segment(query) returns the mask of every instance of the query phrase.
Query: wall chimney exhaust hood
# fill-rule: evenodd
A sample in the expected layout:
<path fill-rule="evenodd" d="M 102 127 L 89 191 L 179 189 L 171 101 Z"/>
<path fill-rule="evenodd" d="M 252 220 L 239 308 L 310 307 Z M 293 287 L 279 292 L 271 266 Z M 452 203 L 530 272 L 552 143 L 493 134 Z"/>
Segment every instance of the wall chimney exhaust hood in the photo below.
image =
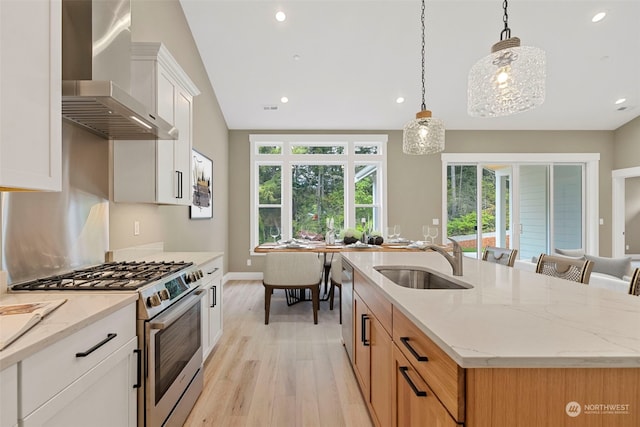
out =
<path fill-rule="evenodd" d="M 111 139 L 139 140 L 162 139 L 178 139 L 178 130 L 158 116 L 147 112 L 146 107 L 132 97 L 112 81 L 74 80 L 63 80 L 62 85 L 62 116 L 96 134 Z"/>
<path fill-rule="evenodd" d="M 62 0 L 62 7 L 62 117 L 83 127 L 93 133 L 108 139 L 142 140 L 161 139 L 178 139 L 178 130 L 154 113 L 150 113 L 145 105 L 130 95 L 130 58 L 131 36 L 130 32 L 131 16 L 130 0 Z"/>

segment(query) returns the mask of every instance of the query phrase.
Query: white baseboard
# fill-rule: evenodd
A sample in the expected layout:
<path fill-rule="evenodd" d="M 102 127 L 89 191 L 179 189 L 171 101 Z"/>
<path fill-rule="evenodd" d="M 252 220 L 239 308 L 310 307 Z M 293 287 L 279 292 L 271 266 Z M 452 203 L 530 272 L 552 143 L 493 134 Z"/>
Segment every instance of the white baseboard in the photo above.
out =
<path fill-rule="evenodd" d="M 228 272 L 224 277 L 225 282 L 232 280 L 263 280 L 263 272 Z"/>

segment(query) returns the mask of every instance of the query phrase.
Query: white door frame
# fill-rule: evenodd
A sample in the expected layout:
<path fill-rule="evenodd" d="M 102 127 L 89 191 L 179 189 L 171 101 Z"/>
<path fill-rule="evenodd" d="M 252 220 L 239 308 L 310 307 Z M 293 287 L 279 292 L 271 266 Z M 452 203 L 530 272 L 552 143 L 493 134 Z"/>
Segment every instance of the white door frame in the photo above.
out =
<path fill-rule="evenodd" d="M 612 257 L 625 257 L 625 252 L 625 179 L 636 177 L 640 177 L 640 167 L 633 167 L 629 168 L 612 170 Z"/>

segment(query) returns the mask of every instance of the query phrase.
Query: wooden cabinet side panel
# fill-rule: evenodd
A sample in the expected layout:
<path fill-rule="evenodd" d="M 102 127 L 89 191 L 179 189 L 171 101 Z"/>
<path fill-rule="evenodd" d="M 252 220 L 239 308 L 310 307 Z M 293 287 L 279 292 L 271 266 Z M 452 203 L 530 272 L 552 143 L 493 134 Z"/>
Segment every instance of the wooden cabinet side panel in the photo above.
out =
<path fill-rule="evenodd" d="M 516 427 L 545 427 L 549 426 L 564 427 L 637 427 L 640 423 L 640 369 L 635 368 L 603 369 L 598 368 L 512 369 L 499 369 L 467 369 L 467 393 L 466 400 L 467 408 L 466 427 L 489 427 L 502 425 Z M 573 402 L 577 403 L 571 412 L 566 407 Z M 614 410 L 602 405 L 616 405 L 618 413 Z"/>
<path fill-rule="evenodd" d="M 376 285 L 371 284 L 364 276 L 357 271 L 354 271 L 354 291 L 358 292 L 361 297 L 376 316 L 389 335 L 392 335 L 392 305 L 380 291 L 376 290 Z"/>

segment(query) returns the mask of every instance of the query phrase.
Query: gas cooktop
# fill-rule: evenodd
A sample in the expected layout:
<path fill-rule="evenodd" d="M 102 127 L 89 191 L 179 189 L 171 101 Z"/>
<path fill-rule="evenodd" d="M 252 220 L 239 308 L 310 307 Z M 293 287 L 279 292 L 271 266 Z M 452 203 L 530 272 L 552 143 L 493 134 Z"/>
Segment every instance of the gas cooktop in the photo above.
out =
<path fill-rule="evenodd" d="M 11 285 L 11 291 L 38 290 L 53 290 L 57 291 L 66 290 L 133 291 L 155 281 L 191 266 L 192 262 L 112 262 L 76 270 L 66 273 Z"/>

